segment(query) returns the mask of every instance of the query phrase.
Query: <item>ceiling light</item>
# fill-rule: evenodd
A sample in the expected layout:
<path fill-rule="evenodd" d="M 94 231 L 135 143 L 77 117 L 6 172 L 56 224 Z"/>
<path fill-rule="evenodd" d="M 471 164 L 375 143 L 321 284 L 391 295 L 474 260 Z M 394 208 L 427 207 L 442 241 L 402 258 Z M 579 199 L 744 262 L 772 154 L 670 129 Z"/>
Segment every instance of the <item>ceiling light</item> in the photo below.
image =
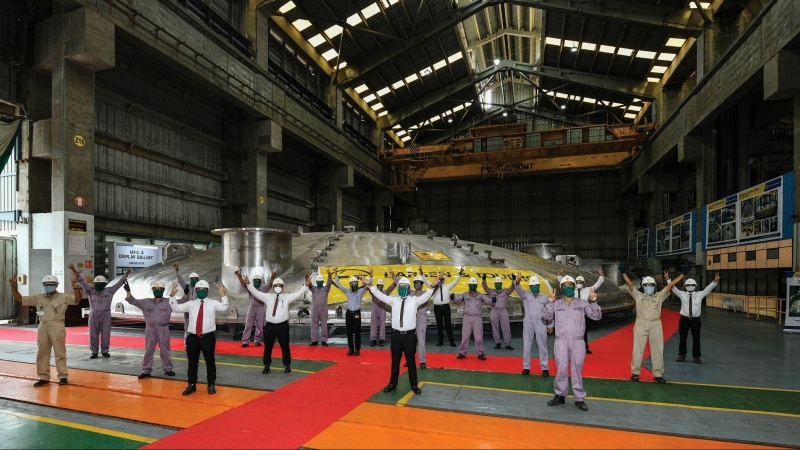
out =
<path fill-rule="evenodd" d="M 505 110 L 502 114 L 505 118 L 508 114 Z"/>
<path fill-rule="evenodd" d="M 365 19 L 367 19 L 377 14 L 381 11 L 380 7 L 377 3 L 373 3 L 368 6 L 362 9 L 361 11 Z"/>
<path fill-rule="evenodd" d="M 403 80 L 399 80 L 399 81 L 392 84 L 392 88 L 396 90 L 405 85 Z"/>
<path fill-rule="evenodd" d="M 347 62 L 346 61 L 342 61 L 338 66 L 338 70 L 339 68 L 340 70 L 347 66 Z"/>
<path fill-rule="evenodd" d="M 384 105 L 381 103 L 379 102 L 375 104 L 370 107 L 375 111 L 378 111 L 382 109 L 383 109 Z"/>
<path fill-rule="evenodd" d="M 500 63 L 500 59 L 496 58 L 495 57 L 494 61 L 493 61 L 496 66 L 498 66 Z"/>
<path fill-rule="evenodd" d="M 431 67 L 426 67 L 420 71 L 420 73 L 422 76 L 426 76 L 432 73 L 432 71 Z"/>
<path fill-rule="evenodd" d="M 704 10 L 709 8 L 711 4 L 710 2 L 699 2 L 701 6 Z M 690 0 L 689 7 L 691 9 L 697 9 L 697 6 L 695 2 L 696 1 Z"/>
<path fill-rule="evenodd" d="M 404 130 L 399 130 L 401 131 L 397 131 L 396 134 L 398 136 L 402 136 L 407 134 L 408 133 Z"/>
<path fill-rule="evenodd" d="M 401 127 L 401 125 L 397 124 L 393 126 L 392 129 L 400 129 Z"/>
<path fill-rule="evenodd" d="M 453 119 L 452 118 L 448 118 L 448 123 L 452 123 L 453 121 Z"/>
<path fill-rule="evenodd" d="M 597 47 L 597 45 L 593 43 L 583 42 L 582 41 L 580 49 L 590 51 L 595 51 Z"/>
<path fill-rule="evenodd" d="M 453 111 L 454 113 L 459 111 L 465 108 L 464 107 L 463 105 L 459 105 L 455 107 L 454 106 Z"/>
<path fill-rule="evenodd" d="M 458 60 L 462 59 L 463 56 L 461 52 L 459 52 L 449 56 L 447 59 L 448 63 L 452 63 Z"/>
<path fill-rule="evenodd" d="M 578 48 L 576 44 L 572 44 L 574 45 L 572 46 L 570 51 L 574 53 L 578 51 Z"/>
<path fill-rule="evenodd" d="M 434 64 L 433 67 L 434 70 L 438 70 L 446 66 L 446 60 L 442 60 Z"/>
<path fill-rule="evenodd" d="M 418 75 L 415 73 L 405 78 L 406 83 L 410 83 L 419 79 Z"/>
<path fill-rule="evenodd" d="M 627 108 L 630 110 L 639 112 L 642 108 L 643 107 L 639 106 L 632 105 Z"/>
<path fill-rule="evenodd" d="M 566 104 L 563 104 L 559 107 L 563 110 L 567 109 L 566 108 Z"/>

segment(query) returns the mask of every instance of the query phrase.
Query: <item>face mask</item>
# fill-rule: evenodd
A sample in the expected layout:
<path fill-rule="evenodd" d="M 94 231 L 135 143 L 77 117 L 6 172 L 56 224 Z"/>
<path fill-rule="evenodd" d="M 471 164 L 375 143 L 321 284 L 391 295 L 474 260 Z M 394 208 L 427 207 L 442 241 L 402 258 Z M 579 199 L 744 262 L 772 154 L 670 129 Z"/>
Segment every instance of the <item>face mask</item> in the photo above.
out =
<path fill-rule="evenodd" d="M 277 295 L 278 294 L 282 293 L 283 289 L 283 287 L 281 286 L 276 286 L 274 287 L 274 291 Z"/>
<path fill-rule="evenodd" d="M 163 296 L 164 290 L 162 289 L 157 289 L 159 290 L 154 290 L 152 291 L 154 296 L 154 298 L 162 298 Z"/>
<path fill-rule="evenodd" d="M 540 290 L 540 286 L 538 285 L 532 285 L 534 286 L 530 286 L 530 289 L 533 294 L 538 294 Z"/>
<path fill-rule="evenodd" d="M 414 284 L 415 289 L 419 290 L 420 288 L 421 290 L 422 286 L 423 283 L 419 281 L 415 281 Z"/>
<path fill-rule="evenodd" d="M 317 287 L 319 288 L 323 287 L 323 281 L 317 281 L 316 284 Z"/>
<path fill-rule="evenodd" d="M 477 290 L 477 285 L 470 284 L 469 287 L 469 291 L 472 292 L 476 292 Z"/>
<path fill-rule="evenodd" d="M 94 288 L 97 290 L 102 290 L 106 287 L 106 283 L 94 283 Z"/>
<path fill-rule="evenodd" d="M 562 288 L 563 293 L 566 297 L 570 298 L 574 297 L 575 289 L 573 286 L 566 286 Z"/>
<path fill-rule="evenodd" d="M 576 289 L 581 289 L 583 288 L 583 284 L 581 283 L 577 283 L 576 285 Z"/>
<path fill-rule="evenodd" d="M 697 288 L 693 285 L 688 285 L 687 284 L 686 289 L 688 292 L 692 292 L 696 290 L 694 289 Z"/>
<path fill-rule="evenodd" d="M 350 283 L 350 287 L 353 292 L 357 291 L 358 285 L 356 282 L 352 282 L 354 283 Z"/>
<path fill-rule="evenodd" d="M 378 284 L 375 286 L 379 289 L 377 290 L 383 291 L 384 287 L 384 284 Z"/>
<path fill-rule="evenodd" d="M 398 288 L 398 292 L 400 296 L 401 297 L 407 297 L 409 293 L 409 287 L 407 286 L 401 286 Z"/>
<path fill-rule="evenodd" d="M 261 281 L 259 280 L 255 280 L 254 279 L 253 284 L 255 288 L 259 288 L 261 285 Z"/>
<path fill-rule="evenodd" d="M 497 290 L 501 290 L 502 288 L 502 283 L 495 283 L 495 289 Z"/>
<path fill-rule="evenodd" d="M 56 290 L 56 286 L 50 285 L 45 285 L 44 288 L 46 294 L 51 294 L 55 292 Z"/>
<path fill-rule="evenodd" d="M 655 286 L 649 286 L 649 285 L 644 287 L 644 291 L 646 295 L 650 295 L 654 294 L 655 290 Z"/>
<path fill-rule="evenodd" d="M 199 280 L 198 278 L 191 278 L 190 281 L 191 286 L 195 286 Z"/>
<path fill-rule="evenodd" d="M 202 299 L 200 300 L 207 298 L 208 294 L 208 291 L 204 290 L 197 290 L 196 294 L 198 299 Z"/>

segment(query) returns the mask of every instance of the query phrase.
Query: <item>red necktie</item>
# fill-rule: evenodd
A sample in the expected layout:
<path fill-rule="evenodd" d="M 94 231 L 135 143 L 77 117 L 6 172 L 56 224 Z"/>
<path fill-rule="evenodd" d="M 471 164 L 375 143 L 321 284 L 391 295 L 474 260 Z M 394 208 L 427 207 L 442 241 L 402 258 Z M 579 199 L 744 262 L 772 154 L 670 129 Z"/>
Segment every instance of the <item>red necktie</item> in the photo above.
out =
<path fill-rule="evenodd" d="M 274 307 L 272 313 L 273 318 L 276 314 L 279 299 L 279 295 L 276 295 L 276 297 Z"/>
<path fill-rule="evenodd" d="M 200 336 L 201 334 L 202 336 L 203 326 L 204 304 L 204 303 L 203 299 L 201 302 L 196 322 L 196 335 Z"/>

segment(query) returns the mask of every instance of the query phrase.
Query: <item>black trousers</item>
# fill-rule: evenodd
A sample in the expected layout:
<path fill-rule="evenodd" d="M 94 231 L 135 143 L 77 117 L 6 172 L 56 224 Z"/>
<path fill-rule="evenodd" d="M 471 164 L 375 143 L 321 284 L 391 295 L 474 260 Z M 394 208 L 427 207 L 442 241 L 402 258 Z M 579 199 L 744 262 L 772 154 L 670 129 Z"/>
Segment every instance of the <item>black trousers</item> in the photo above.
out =
<path fill-rule="evenodd" d="M 701 327 L 701 321 L 699 317 L 690 318 L 682 315 L 679 322 L 679 333 L 680 337 L 679 344 L 679 355 L 687 355 L 687 339 L 688 333 L 691 329 L 693 343 L 692 344 L 692 351 L 693 357 L 699 358 L 701 355 L 700 333 Z"/>
<path fill-rule="evenodd" d="M 408 367 L 408 374 L 411 387 L 416 387 L 418 384 L 415 356 L 417 344 L 416 330 L 412 330 L 405 332 L 401 332 L 393 329 L 391 336 L 391 374 L 389 384 L 391 386 L 397 386 L 399 376 L 401 356 L 405 355 L 405 359 Z"/>
<path fill-rule="evenodd" d="M 360 309 L 355 311 L 347 310 L 346 313 L 346 329 L 348 346 L 350 350 L 360 350 L 361 346 L 361 318 Z"/>
<path fill-rule="evenodd" d="M 449 303 L 444 305 L 434 305 L 434 312 L 436 320 L 438 338 L 438 342 L 442 344 L 445 330 L 450 343 L 454 343 L 453 330 L 451 320 L 451 309 Z"/>
<path fill-rule="evenodd" d="M 291 363 L 291 356 L 289 344 L 290 335 L 289 330 L 288 320 L 277 324 L 269 322 L 265 323 L 263 336 L 264 348 L 263 362 L 264 366 L 270 366 L 272 362 L 272 353 L 276 337 L 281 349 L 283 366 L 288 367 Z"/>
<path fill-rule="evenodd" d="M 216 340 L 215 333 L 211 332 L 200 336 L 189 332 L 186 341 L 186 349 L 188 361 L 188 383 L 193 384 L 197 384 L 197 377 L 200 353 L 202 352 L 205 361 L 207 372 L 207 383 L 211 385 L 215 384 L 216 376 L 215 356 L 214 356 Z"/>

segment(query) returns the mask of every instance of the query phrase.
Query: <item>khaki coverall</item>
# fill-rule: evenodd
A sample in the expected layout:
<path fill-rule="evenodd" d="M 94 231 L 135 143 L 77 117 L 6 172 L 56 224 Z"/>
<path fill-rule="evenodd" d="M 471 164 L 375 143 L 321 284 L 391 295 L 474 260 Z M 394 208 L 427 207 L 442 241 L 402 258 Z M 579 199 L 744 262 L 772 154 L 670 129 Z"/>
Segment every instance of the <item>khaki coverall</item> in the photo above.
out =
<path fill-rule="evenodd" d="M 663 330 L 661 319 L 661 306 L 669 294 L 666 288 L 652 295 L 647 295 L 637 290 L 632 291 L 632 296 L 636 303 L 637 318 L 633 330 L 633 347 L 631 369 L 632 374 L 639 374 L 645 346 L 649 338 L 650 346 L 652 367 L 654 377 L 662 377 L 664 370 L 663 350 L 664 344 Z"/>
<path fill-rule="evenodd" d="M 67 359 L 65 342 L 66 338 L 65 323 L 65 313 L 68 306 L 77 304 L 81 300 L 72 295 L 68 295 L 57 291 L 51 298 L 44 294 L 22 297 L 22 306 L 37 306 L 37 314 L 43 312 L 42 316 L 38 315 L 39 321 L 37 342 L 38 346 L 37 361 L 37 372 L 40 380 L 50 381 L 50 361 L 51 347 L 55 356 L 55 361 L 59 379 L 68 378 Z"/>

